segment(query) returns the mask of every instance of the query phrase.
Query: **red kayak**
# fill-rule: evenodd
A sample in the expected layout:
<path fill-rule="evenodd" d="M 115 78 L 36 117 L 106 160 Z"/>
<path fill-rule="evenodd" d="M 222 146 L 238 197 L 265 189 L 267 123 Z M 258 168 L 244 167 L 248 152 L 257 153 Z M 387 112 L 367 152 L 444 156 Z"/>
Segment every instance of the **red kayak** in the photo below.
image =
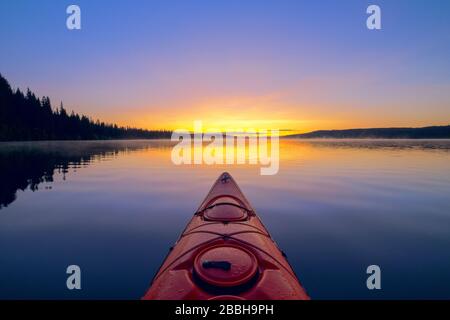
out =
<path fill-rule="evenodd" d="M 223 173 L 218 179 L 169 253 L 153 280 L 151 285 L 143 299 L 183 300 L 285 300 L 309 299 L 283 253 L 277 246 L 234 180 L 228 173 Z"/>

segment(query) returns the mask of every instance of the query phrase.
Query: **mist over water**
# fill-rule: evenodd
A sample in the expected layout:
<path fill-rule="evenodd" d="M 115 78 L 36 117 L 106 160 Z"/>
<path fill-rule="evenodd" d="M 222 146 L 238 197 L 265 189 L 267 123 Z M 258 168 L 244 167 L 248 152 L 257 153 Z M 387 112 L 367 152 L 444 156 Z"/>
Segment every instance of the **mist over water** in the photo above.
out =
<path fill-rule="evenodd" d="M 177 238 L 221 172 L 226 171 L 231 173 L 279 245 L 284 251 L 303 285 L 313 299 L 410 298 L 450 298 L 450 140 L 309 140 L 281 139 L 280 144 L 280 169 L 278 175 L 261 177 L 259 165 L 174 165 L 171 161 L 172 142 L 164 140 L 0 143 L 0 298 L 117 298 L 136 299 L 143 295 L 170 247 Z M 366 267 L 372 264 L 380 265 L 382 274 L 382 291 L 369 291 L 366 287 Z M 80 265 L 82 273 L 82 290 L 69 291 L 66 287 L 66 267 L 72 264 Z"/>

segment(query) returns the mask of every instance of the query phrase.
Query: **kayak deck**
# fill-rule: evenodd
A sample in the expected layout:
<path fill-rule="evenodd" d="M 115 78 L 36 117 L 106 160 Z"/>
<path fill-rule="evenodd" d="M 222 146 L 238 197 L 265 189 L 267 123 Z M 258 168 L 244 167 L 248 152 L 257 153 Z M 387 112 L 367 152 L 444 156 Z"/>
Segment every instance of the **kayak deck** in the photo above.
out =
<path fill-rule="evenodd" d="M 216 181 L 207 196 L 170 251 L 153 280 L 151 285 L 143 299 L 184 300 L 206 300 L 211 299 L 234 300 L 238 299 L 265 300 L 309 299 L 283 253 L 277 246 L 234 180 L 228 173 L 222 173 Z"/>

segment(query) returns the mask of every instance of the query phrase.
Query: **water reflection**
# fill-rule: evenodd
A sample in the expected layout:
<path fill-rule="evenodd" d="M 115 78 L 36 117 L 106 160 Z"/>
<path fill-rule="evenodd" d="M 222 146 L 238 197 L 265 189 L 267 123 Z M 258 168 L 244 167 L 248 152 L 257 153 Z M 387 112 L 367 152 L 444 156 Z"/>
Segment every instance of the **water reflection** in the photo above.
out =
<path fill-rule="evenodd" d="M 377 139 L 373 140 L 369 139 L 310 139 L 312 140 L 292 139 L 287 138 L 283 141 L 290 141 L 292 145 L 313 145 L 314 147 L 335 148 L 362 149 L 399 149 L 397 150 L 410 149 L 426 150 L 433 149 L 446 151 L 450 151 L 450 140 L 442 139 L 430 139 L 426 140 L 416 139 L 406 139 L 402 140 L 392 139 Z"/>
<path fill-rule="evenodd" d="M 87 166 L 92 162 L 112 159 L 123 153 L 127 153 L 140 150 L 147 150 L 148 148 L 161 149 L 171 148 L 172 142 L 163 140 L 157 140 L 150 143 L 143 141 L 81 141 L 65 142 L 61 141 L 51 142 L 32 142 L 0 143 L 0 209 L 7 206 L 16 200 L 18 190 L 24 191 L 28 189 L 32 191 L 37 191 L 40 184 L 53 182 L 55 173 L 61 175 L 63 180 L 66 180 L 66 175 L 71 169 L 74 171 Z M 51 185 L 45 187 L 51 190 Z"/>
<path fill-rule="evenodd" d="M 0 144 L 0 194 L 3 207 L 0 212 L 0 298 L 86 298 L 118 298 L 139 299 L 145 291 L 154 273 L 219 174 L 229 170 L 264 222 L 273 237 L 288 255 L 290 262 L 313 299 L 362 298 L 450 298 L 450 164 L 450 141 L 341 141 L 280 140 L 280 172 L 274 176 L 260 176 L 259 165 L 189 165 L 175 166 L 171 161 L 171 141 L 45 142 Z M 83 275 L 83 291 L 67 291 L 65 268 L 71 264 L 81 265 Z M 382 292 L 371 292 L 365 288 L 366 269 L 372 263 L 382 267 Z"/>
<path fill-rule="evenodd" d="M 18 190 L 24 191 L 28 189 L 34 192 L 43 184 L 45 189 L 51 189 L 55 175 L 60 175 L 64 181 L 70 170 L 75 171 L 89 166 L 93 162 L 111 160 L 122 154 L 152 149 L 162 151 L 169 161 L 170 157 L 169 151 L 175 143 L 167 140 L 138 141 L 73 141 L 0 143 L 0 209 L 6 207 L 16 200 Z M 345 149 L 355 152 L 360 156 L 364 154 L 357 150 L 394 151 L 399 150 L 438 151 L 446 153 L 450 152 L 450 140 L 335 140 L 331 139 L 315 140 L 283 139 L 281 145 L 281 159 L 286 167 L 304 161 L 314 161 L 317 165 L 324 161 L 338 161 L 343 158 L 336 151 L 340 149 Z M 228 170 L 229 166 L 213 165 L 215 166 L 188 166 L 189 168 L 200 167 L 206 170 Z M 373 153 L 366 155 L 370 155 L 365 160 L 376 159 L 377 154 Z M 235 167 L 250 169 L 252 165 L 244 164 Z M 344 158 L 351 161 L 350 153 L 345 153 Z M 394 167 L 392 157 L 386 165 Z M 248 163 L 248 149 L 246 153 Z M 236 154 L 241 151 L 232 151 Z M 227 150 L 222 150 L 226 155 Z"/>

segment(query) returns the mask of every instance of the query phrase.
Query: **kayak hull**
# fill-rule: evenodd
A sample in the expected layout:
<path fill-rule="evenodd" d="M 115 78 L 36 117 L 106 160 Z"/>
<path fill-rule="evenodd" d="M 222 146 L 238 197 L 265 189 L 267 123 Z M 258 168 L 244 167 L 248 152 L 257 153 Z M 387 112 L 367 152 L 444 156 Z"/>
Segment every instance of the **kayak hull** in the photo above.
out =
<path fill-rule="evenodd" d="M 143 299 L 180 300 L 275 300 L 309 299 L 282 251 L 277 246 L 234 180 L 228 173 L 223 173 L 217 180 L 160 267 Z"/>

